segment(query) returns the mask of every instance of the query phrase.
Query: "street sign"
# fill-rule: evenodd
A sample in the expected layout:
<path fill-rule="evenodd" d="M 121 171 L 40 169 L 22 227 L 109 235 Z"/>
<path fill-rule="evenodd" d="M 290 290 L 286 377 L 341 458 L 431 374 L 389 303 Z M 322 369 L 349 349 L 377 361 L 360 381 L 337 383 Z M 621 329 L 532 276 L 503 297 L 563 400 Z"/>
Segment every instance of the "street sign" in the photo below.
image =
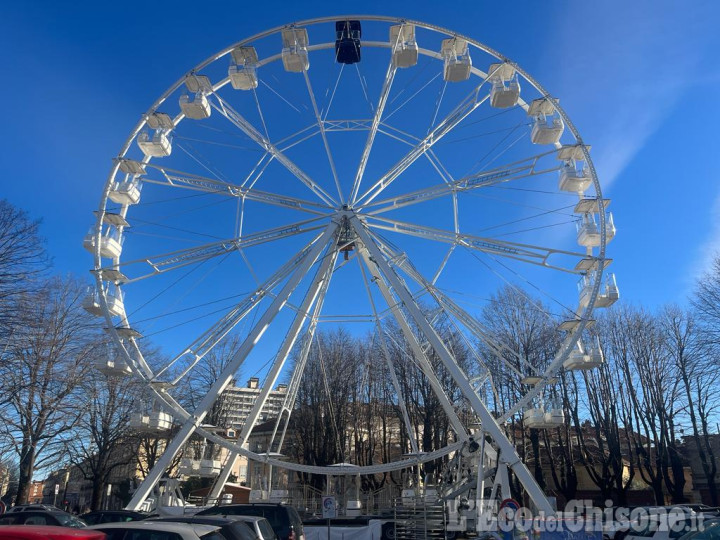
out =
<path fill-rule="evenodd" d="M 327 519 L 336 518 L 336 500 L 334 496 L 322 496 L 322 502 L 323 518 Z"/>
<path fill-rule="evenodd" d="M 54 489 L 54 494 L 57 495 L 59 494 L 59 488 L 60 488 L 59 484 L 55 484 Z"/>

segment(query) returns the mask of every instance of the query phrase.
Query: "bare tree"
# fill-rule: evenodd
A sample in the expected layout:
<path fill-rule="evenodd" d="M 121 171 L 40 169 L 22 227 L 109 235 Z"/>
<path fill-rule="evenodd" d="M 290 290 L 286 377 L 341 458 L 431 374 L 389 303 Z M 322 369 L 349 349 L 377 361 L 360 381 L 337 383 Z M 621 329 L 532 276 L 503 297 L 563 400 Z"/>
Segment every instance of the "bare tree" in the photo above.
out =
<path fill-rule="evenodd" d="M 661 316 L 661 323 L 668 342 L 668 350 L 675 363 L 675 368 L 681 382 L 687 413 L 690 423 L 692 435 L 690 444 L 694 445 L 707 485 L 711 504 L 718 505 L 717 472 L 717 464 L 714 450 L 710 442 L 710 434 L 708 430 L 711 416 L 716 413 L 718 402 L 712 387 L 720 372 L 712 354 L 713 347 L 704 340 L 705 335 L 698 326 L 693 314 L 682 310 L 676 306 L 667 306 Z"/>
<path fill-rule="evenodd" d="M 77 426 L 76 434 L 70 446 L 70 460 L 92 484 L 90 504 L 91 510 L 99 510 L 105 486 L 110 480 L 116 470 L 134 461 L 137 450 L 137 438 L 131 435 L 129 428 L 129 420 L 138 398 L 139 389 L 137 383 L 130 377 L 122 375 L 107 375 L 97 372 L 91 372 L 80 385 L 84 394 L 89 399 Z M 101 354 L 108 349 L 101 345 L 95 349 L 97 353 Z"/>
<path fill-rule="evenodd" d="M 0 350 L 6 347 L 6 342 L 12 334 L 22 332 L 25 313 L 22 309 L 22 303 L 18 300 L 36 285 L 36 279 L 48 268 L 48 261 L 43 240 L 38 236 L 39 222 L 32 220 L 25 211 L 17 208 L 4 199 L 0 199 Z"/>
<path fill-rule="evenodd" d="M 83 404 L 82 396 L 77 392 L 79 383 L 86 375 L 94 341 L 95 325 L 80 305 L 84 287 L 70 279 L 53 278 L 40 291 L 24 294 L 20 302 L 27 313 L 32 313 L 32 323 L 25 326 L 22 337 L 16 336 L 9 343 L 5 353 L 2 376 L 7 399 L 0 407 L 0 413 L 4 421 L 0 426 L 3 434 L 13 441 L 13 449 L 19 460 L 19 482 L 16 503 L 24 503 L 27 499 L 34 470 L 55 464 L 65 455 L 68 439 L 77 423 Z"/>

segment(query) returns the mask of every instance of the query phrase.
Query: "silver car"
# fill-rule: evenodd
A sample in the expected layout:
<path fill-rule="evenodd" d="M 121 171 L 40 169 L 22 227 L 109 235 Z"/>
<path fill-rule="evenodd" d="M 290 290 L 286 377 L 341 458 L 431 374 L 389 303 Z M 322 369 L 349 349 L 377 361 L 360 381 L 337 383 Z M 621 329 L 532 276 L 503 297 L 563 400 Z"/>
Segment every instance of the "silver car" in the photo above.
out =
<path fill-rule="evenodd" d="M 221 527 L 211 525 L 176 523 L 153 521 L 139 521 L 137 522 L 110 523 L 92 526 L 88 529 L 100 530 L 107 535 L 107 540 L 227 540 L 220 531 Z"/>

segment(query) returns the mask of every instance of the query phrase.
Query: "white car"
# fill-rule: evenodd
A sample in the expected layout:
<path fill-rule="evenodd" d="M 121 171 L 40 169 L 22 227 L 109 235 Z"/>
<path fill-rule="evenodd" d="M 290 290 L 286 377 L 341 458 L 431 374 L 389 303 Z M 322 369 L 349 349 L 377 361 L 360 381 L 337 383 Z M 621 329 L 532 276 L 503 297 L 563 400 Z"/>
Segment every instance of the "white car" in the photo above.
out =
<path fill-rule="evenodd" d="M 110 523 L 92 526 L 87 528 L 104 532 L 107 536 L 107 540 L 227 540 L 221 533 L 219 526 L 181 523 L 142 521 L 136 522 Z"/>

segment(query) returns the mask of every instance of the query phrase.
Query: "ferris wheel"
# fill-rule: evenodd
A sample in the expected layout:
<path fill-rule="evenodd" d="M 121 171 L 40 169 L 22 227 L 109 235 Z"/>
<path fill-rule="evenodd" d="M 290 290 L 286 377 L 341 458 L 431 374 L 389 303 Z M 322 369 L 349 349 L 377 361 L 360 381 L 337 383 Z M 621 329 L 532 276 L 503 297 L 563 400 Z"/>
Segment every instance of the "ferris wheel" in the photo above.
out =
<path fill-rule="evenodd" d="M 474 39 L 422 22 L 376 16 L 342 16 L 308 20 L 264 31 L 218 52 L 181 77 L 146 112 L 116 157 L 85 245 L 94 255 L 96 286 L 85 307 L 104 318 L 120 353 L 103 367 L 144 381 L 154 398 L 154 417 L 148 413 L 139 420 L 165 430 L 174 422 L 181 426 L 130 505 L 138 506 L 188 439 L 195 433 L 229 449 L 232 462 L 238 454 L 291 470 L 327 474 L 330 467 L 285 461 L 244 447 L 272 389 L 283 380 L 289 385 L 275 432 L 282 441 L 319 334 L 342 328 L 354 336 L 372 336 L 375 351 L 386 367 L 398 426 L 408 447 L 384 462 L 352 467 L 352 474 L 375 474 L 435 460 L 461 448 L 472 436 L 437 372 L 446 375 L 495 449 L 541 509 L 550 509 L 544 495 L 504 434 L 502 423 L 520 416 L 530 428 L 549 428 L 563 421 L 561 410 L 542 400 L 561 369 L 590 369 L 602 363 L 602 352 L 581 338 L 594 308 L 612 304 L 619 296 L 614 276 L 606 272 L 605 248 L 616 232 L 586 145 L 556 99 L 519 65 Z M 544 303 L 536 308 L 560 323 L 560 347 L 545 365 L 533 365 L 496 340 L 477 316 L 501 287 L 541 294 Z M 393 347 L 403 348 L 406 360 L 432 390 L 454 436 L 438 447 L 423 447 L 409 411 L 413 398 L 404 392 Z M 223 438 L 202 425 L 207 413 L 240 369 L 263 377 L 262 389 L 236 439 Z M 238 344 L 195 408 L 182 405 L 174 390 L 205 363 L 210 353 L 234 335 Z M 518 399 L 499 410 L 489 406 L 487 396 L 496 391 L 486 359 L 475 351 L 481 345 L 521 390 Z M 445 338 L 448 327 L 466 346 L 472 361 L 463 367 Z M 162 362 L 146 358 L 149 343 L 162 350 Z M 229 465 L 224 464 L 215 488 L 228 479 Z"/>

